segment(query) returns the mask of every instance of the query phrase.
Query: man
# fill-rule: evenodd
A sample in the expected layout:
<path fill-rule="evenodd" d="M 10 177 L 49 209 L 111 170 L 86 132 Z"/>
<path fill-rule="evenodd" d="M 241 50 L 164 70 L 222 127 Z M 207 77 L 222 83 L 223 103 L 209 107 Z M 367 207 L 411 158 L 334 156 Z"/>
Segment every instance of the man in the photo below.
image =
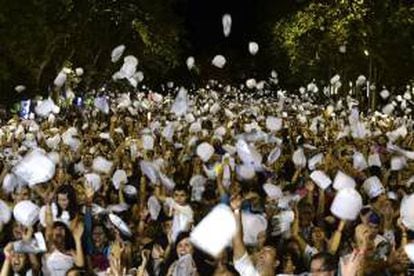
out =
<path fill-rule="evenodd" d="M 231 199 L 231 207 L 233 211 L 237 226 L 237 231 L 235 236 L 233 239 L 233 252 L 234 264 L 235 268 L 241 276 L 274 276 L 276 273 L 276 269 L 278 265 L 277 254 L 276 248 L 270 245 L 265 245 L 257 254 L 257 258 L 254 265 L 251 259 L 247 252 L 245 245 L 243 241 L 243 234 L 241 218 L 241 214 L 240 210 L 242 202 L 242 197 L 239 195 L 236 196 Z"/>
<path fill-rule="evenodd" d="M 321 252 L 316 254 L 312 257 L 312 258 L 310 266 L 310 272 L 311 272 L 313 276 L 334 276 L 336 272 L 337 268 L 337 264 L 338 262 L 335 257 L 331 254 L 329 253 Z"/>

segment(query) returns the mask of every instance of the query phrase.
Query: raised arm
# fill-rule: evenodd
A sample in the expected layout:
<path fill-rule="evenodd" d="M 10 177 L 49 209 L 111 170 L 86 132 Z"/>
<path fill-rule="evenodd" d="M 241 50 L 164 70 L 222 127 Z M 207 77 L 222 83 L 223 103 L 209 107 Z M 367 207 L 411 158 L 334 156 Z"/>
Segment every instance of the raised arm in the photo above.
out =
<path fill-rule="evenodd" d="M 245 255 L 247 251 L 245 245 L 243 241 L 243 233 L 241 217 L 241 210 L 240 210 L 242 202 L 242 198 L 241 195 L 237 195 L 232 198 L 230 204 L 233 211 L 236 222 L 237 229 L 235 237 L 233 239 L 233 256 L 234 260 L 238 260 L 239 259 Z"/>

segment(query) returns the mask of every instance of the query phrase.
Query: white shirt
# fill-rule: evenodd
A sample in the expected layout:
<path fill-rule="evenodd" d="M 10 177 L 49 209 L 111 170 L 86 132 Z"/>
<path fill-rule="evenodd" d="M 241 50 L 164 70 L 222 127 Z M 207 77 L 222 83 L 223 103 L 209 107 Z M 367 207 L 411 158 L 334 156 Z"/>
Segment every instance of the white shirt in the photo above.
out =
<path fill-rule="evenodd" d="M 234 260 L 234 266 L 236 270 L 240 275 L 241 276 L 260 276 L 260 274 L 254 266 L 249 256 L 246 252 L 242 257 L 237 260 Z"/>

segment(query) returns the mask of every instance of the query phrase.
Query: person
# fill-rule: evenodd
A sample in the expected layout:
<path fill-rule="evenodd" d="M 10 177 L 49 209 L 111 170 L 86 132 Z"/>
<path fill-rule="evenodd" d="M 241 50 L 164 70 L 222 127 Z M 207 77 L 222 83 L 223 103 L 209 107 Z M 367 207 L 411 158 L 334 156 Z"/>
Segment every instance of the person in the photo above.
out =
<path fill-rule="evenodd" d="M 337 272 L 338 268 L 338 261 L 332 254 L 324 252 L 320 252 L 314 255 L 313 255 L 311 260 L 310 267 L 310 273 L 315 276 L 335 276 Z"/>
<path fill-rule="evenodd" d="M 240 209 L 242 205 L 242 199 L 241 195 L 235 195 L 231 200 L 231 207 L 233 211 L 236 222 L 237 228 L 235 237 L 233 239 L 233 252 L 234 266 L 238 273 L 242 276 L 268 276 L 275 275 L 278 264 L 277 257 L 277 251 L 275 247 L 268 245 L 264 246 L 261 250 L 257 255 L 256 263 L 254 265 L 246 249 L 243 239 L 243 233 L 242 226 Z"/>
<path fill-rule="evenodd" d="M 49 221 L 46 232 L 48 252 L 44 254 L 42 261 L 44 275 L 63 276 L 75 265 L 80 268 L 85 265 L 84 255 L 82 245 L 81 238 L 84 230 L 83 223 L 78 221 L 71 230 L 65 223 L 58 221 L 50 224 L 51 216 L 50 211 L 48 211 Z"/>

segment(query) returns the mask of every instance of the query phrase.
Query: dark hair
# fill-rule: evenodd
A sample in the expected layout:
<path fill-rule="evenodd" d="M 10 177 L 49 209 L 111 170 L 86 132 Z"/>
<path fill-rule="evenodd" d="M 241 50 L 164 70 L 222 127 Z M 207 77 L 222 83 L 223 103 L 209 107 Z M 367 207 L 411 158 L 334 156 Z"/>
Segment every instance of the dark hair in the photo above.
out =
<path fill-rule="evenodd" d="M 76 249 L 75 242 L 74 238 L 71 231 L 68 226 L 64 223 L 60 221 L 55 221 L 53 224 L 53 228 L 57 227 L 61 227 L 64 228 L 65 234 L 65 236 L 64 247 L 66 251 L 68 250 L 72 250 Z"/>
<path fill-rule="evenodd" d="M 321 269 L 322 267 L 323 271 L 336 271 L 338 268 L 338 262 L 337 258 L 333 255 L 327 252 L 319 252 L 312 257 L 311 262 L 312 262 L 315 260 L 321 260 L 323 263 Z"/>
<path fill-rule="evenodd" d="M 189 192 L 187 185 L 183 184 L 184 183 L 180 183 L 176 185 L 173 190 L 174 192 L 177 191 L 184 191 L 188 196 Z"/>
<path fill-rule="evenodd" d="M 71 220 L 77 215 L 79 208 L 78 204 L 77 203 L 77 199 L 75 189 L 70 185 L 65 184 L 59 187 L 58 188 L 56 192 L 56 199 L 57 213 L 57 217 L 60 217 L 63 211 L 61 207 L 59 205 L 57 201 L 57 198 L 59 194 L 63 194 L 67 195 L 69 201 L 68 210 L 70 216 L 70 220 Z"/>

